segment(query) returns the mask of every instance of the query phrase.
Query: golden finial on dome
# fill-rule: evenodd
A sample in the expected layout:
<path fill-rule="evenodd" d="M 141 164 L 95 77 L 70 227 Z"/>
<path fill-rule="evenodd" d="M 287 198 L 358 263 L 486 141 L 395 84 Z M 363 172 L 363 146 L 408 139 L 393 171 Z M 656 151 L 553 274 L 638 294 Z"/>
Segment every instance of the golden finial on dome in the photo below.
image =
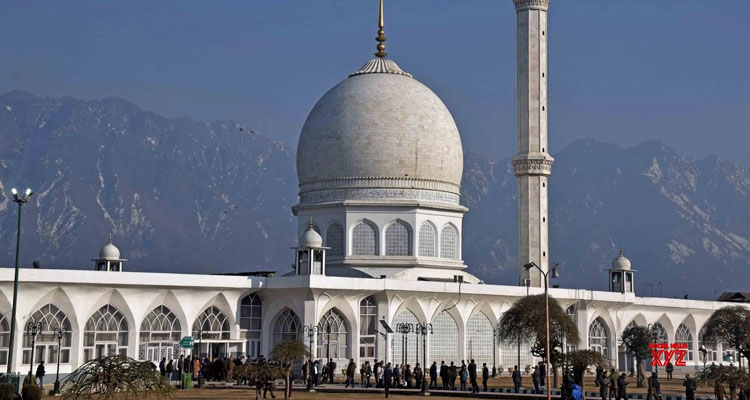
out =
<path fill-rule="evenodd" d="M 378 57 L 383 58 L 387 56 L 387 53 L 384 51 L 386 47 L 384 43 L 387 39 L 383 30 L 384 26 L 383 9 L 383 0 L 380 0 L 379 17 L 379 25 L 378 36 L 375 38 L 378 43 L 377 48 L 378 52 L 374 54 Z"/>

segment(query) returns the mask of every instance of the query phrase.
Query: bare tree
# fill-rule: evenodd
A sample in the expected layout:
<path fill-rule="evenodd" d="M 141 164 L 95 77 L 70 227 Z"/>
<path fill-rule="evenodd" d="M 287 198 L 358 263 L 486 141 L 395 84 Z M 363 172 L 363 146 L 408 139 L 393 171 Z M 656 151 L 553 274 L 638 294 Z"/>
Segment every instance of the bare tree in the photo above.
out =
<path fill-rule="evenodd" d="M 62 381 L 62 400 L 86 400 L 90 399 L 107 400 L 118 398 L 126 400 L 161 399 L 171 399 L 174 395 L 174 390 L 168 382 L 153 368 L 153 364 L 122 356 L 107 356 L 87 361 Z"/>

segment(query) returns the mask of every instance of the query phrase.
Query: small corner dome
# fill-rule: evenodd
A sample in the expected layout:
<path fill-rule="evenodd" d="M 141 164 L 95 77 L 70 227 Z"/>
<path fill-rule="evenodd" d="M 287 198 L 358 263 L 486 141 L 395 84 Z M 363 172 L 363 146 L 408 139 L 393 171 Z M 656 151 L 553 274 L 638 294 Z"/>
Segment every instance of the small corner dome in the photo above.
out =
<path fill-rule="evenodd" d="M 629 259 L 623 255 L 622 250 L 619 255 L 614 259 L 611 265 L 613 270 L 630 270 L 631 268 L 631 263 Z"/>
<path fill-rule="evenodd" d="M 317 103 L 309 114 L 302 130 L 297 149 L 297 170 L 301 193 L 332 188 L 354 188 L 371 187 L 388 188 L 429 189 L 459 194 L 463 167 L 463 153 L 459 131 L 448 109 L 435 93 L 401 69 L 392 60 L 377 58 L 369 62 L 326 93 Z"/>
<path fill-rule="evenodd" d="M 106 260 L 120 260 L 120 252 L 118 248 L 112 243 L 110 238 L 110 241 L 106 245 L 102 247 L 99 253 L 99 258 Z"/>
<path fill-rule="evenodd" d="M 322 247 L 323 241 L 321 235 L 316 232 L 311 225 L 301 236 L 299 240 L 299 247 L 310 247 L 317 248 Z"/>

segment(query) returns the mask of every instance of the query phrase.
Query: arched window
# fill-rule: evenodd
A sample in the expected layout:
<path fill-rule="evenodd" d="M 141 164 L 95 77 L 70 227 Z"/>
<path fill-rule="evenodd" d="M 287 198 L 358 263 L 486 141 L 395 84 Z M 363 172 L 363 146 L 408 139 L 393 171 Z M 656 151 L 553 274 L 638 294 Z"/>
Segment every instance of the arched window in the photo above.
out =
<path fill-rule="evenodd" d="M 416 362 L 417 352 L 419 352 L 420 363 L 423 359 L 423 355 L 422 343 L 416 341 L 414 334 L 402 334 L 398 332 L 398 328 L 399 324 L 411 324 L 413 328 L 419 322 L 415 315 L 410 311 L 406 309 L 398 313 L 390 326 L 397 332 L 392 335 L 391 346 L 392 364 L 401 364 L 405 362 L 413 367 Z M 436 326 L 434 331 L 437 332 Z"/>
<path fill-rule="evenodd" d="M 243 298 L 240 307 L 240 328 L 242 331 L 242 335 L 248 339 L 248 356 L 252 359 L 256 359 L 260 354 L 261 335 L 262 323 L 262 299 L 257 294 L 253 293 Z"/>
<path fill-rule="evenodd" d="M 347 352 L 348 332 L 343 318 L 339 312 L 335 309 L 331 309 L 322 316 L 319 322 L 319 327 L 317 349 L 317 354 L 319 358 L 331 358 L 335 360 L 347 358 Z"/>
<path fill-rule="evenodd" d="M 167 306 L 161 305 L 151 311 L 144 319 L 141 325 L 140 330 L 139 360 L 148 360 L 158 364 L 164 358 L 171 359 L 180 354 L 181 325 L 176 315 Z"/>
<path fill-rule="evenodd" d="M 588 333 L 589 349 L 598 352 L 608 359 L 609 359 L 609 336 L 607 328 L 604 322 L 601 318 L 596 318 L 590 325 Z"/>
<path fill-rule="evenodd" d="M 371 225 L 365 222 L 359 222 L 354 228 L 352 232 L 353 235 L 352 240 L 352 255 L 378 255 L 377 236 L 375 228 Z"/>
<path fill-rule="evenodd" d="M 359 349 L 361 362 L 368 360 L 373 361 L 376 355 L 377 316 L 377 305 L 373 297 L 367 297 L 360 302 L 360 347 Z"/>
<path fill-rule="evenodd" d="M 457 259 L 458 257 L 458 235 L 456 229 L 451 225 L 447 225 L 442 228 L 441 232 L 440 243 L 440 258 Z"/>
<path fill-rule="evenodd" d="M 63 337 L 61 344 L 60 358 L 62 363 L 66 364 L 70 362 L 70 352 L 72 337 L 71 324 L 66 314 L 61 311 L 58 307 L 51 303 L 45 305 L 33 313 L 29 321 L 36 323 L 41 322 L 41 333 L 36 336 L 34 355 L 34 363 L 37 364 L 43 361 L 49 364 L 57 363 L 57 344 L 56 329 L 63 329 L 68 332 Z M 31 360 L 31 353 L 32 337 L 24 332 L 23 355 L 23 364 L 28 364 Z"/>
<path fill-rule="evenodd" d="M 693 356 L 693 338 L 691 332 L 685 324 L 680 324 L 677 329 L 675 335 L 675 343 L 687 344 L 687 354 L 685 358 L 686 361 L 692 361 L 694 357 Z"/>
<path fill-rule="evenodd" d="M 436 238 L 437 234 L 435 229 L 433 225 L 428 222 L 426 222 L 421 225 L 419 232 L 419 256 L 426 257 L 436 257 L 437 252 L 436 247 L 437 243 Z"/>
<path fill-rule="evenodd" d="M 333 223 L 327 230 L 326 237 L 326 241 L 327 247 L 331 247 L 328 251 L 329 256 L 344 256 L 344 231 L 342 227 L 339 223 Z"/>
<path fill-rule="evenodd" d="M 8 319 L 6 318 L 4 314 L 0 314 L 0 365 L 6 365 L 7 361 L 9 348 L 10 326 Z"/>
<path fill-rule="evenodd" d="M 273 347 L 284 341 L 291 341 L 295 340 L 299 341 L 301 336 L 301 325 L 300 320 L 296 314 L 292 310 L 287 308 L 277 317 L 273 327 Z"/>
<path fill-rule="evenodd" d="M 704 346 L 706 350 L 705 359 L 704 361 L 709 362 L 717 361 L 717 342 L 713 339 L 709 339 L 705 337 L 705 331 L 706 329 L 704 325 L 699 332 L 699 346 Z"/>
<path fill-rule="evenodd" d="M 124 316 L 118 309 L 111 305 L 105 305 L 99 309 L 90 317 L 85 326 L 84 333 L 84 361 L 88 361 L 92 359 L 104 356 L 118 355 L 127 356 L 128 346 L 128 323 Z"/>
<path fill-rule="evenodd" d="M 456 323 L 452 316 L 447 312 L 440 312 L 432 321 L 434 332 L 430 337 L 429 344 L 430 365 L 435 361 L 439 366 L 441 361 L 446 361 L 447 365 L 450 361 L 459 361 L 458 348 L 458 328 Z"/>
<path fill-rule="evenodd" d="M 407 256 L 412 255 L 411 248 L 411 239 L 410 230 L 406 224 L 400 221 L 397 221 L 386 228 L 385 236 L 386 242 L 386 255 L 393 256 Z"/>
<path fill-rule="evenodd" d="M 467 339 L 466 352 L 468 360 L 473 359 L 479 367 L 486 362 L 488 366 L 492 366 L 493 336 L 493 330 L 492 325 L 488 317 L 481 312 L 477 312 L 470 317 L 467 323 Z"/>
<path fill-rule="evenodd" d="M 207 308 L 198 316 L 193 325 L 193 337 L 198 338 L 201 340 L 228 340 L 230 337 L 230 332 L 229 322 L 225 315 L 215 306 L 211 306 Z"/>

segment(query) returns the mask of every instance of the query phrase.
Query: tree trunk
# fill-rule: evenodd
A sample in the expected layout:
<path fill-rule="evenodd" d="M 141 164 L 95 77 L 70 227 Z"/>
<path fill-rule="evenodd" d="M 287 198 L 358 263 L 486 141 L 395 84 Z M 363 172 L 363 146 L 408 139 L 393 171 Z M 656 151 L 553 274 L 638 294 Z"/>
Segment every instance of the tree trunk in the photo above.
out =
<path fill-rule="evenodd" d="M 290 373 L 291 373 L 290 369 L 288 369 L 285 378 L 285 388 L 284 398 L 286 399 L 290 399 L 291 397 L 291 386 Z"/>
<path fill-rule="evenodd" d="M 640 357 L 636 357 L 636 361 L 637 365 L 636 364 L 637 376 L 637 387 L 644 387 L 644 377 L 642 361 Z"/>
<path fill-rule="evenodd" d="M 558 365 L 554 364 L 552 364 L 553 372 L 553 385 L 552 387 L 558 388 Z"/>

